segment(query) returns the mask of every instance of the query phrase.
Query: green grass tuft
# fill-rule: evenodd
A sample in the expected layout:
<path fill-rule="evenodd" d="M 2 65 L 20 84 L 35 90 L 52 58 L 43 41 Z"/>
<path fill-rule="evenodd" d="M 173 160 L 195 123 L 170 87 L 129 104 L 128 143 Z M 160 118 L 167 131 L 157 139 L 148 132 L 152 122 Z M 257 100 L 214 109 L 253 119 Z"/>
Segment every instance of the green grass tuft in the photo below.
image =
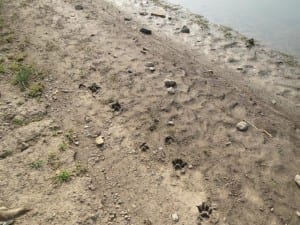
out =
<path fill-rule="evenodd" d="M 56 177 L 55 177 L 57 182 L 62 183 L 69 182 L 71 179 L 71 174 L 66 170 L 61 171 Z"/>
<path fill-rule="evenodd" d="M 43 164 L 43 161 L 41 160 L 37 160 L 33 162 L 30 164 L 30 167 L 33 169 L 38 169 L 42 168 Z"/>

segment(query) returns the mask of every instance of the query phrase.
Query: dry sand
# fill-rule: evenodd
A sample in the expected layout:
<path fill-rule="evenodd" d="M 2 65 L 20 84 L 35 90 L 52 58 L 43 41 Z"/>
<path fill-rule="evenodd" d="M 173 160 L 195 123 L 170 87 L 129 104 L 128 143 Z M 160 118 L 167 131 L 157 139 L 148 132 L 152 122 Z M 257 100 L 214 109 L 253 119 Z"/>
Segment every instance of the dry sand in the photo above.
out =
<path fill-rule="evenodd" d="M 155 1 L 161 7 L 154 10 L 158 14 L 165 14 L 166 18 L 150 16 L 155 4 L 149 1 L 150 6 L 137 4 L 130 7 L 101 0 L 88 1 L 58 0 L 25 0 L 11 1 L 5 0 L 0 13 L 7 25 L 1 27 L 1 48 L 0 99 L 0 205 L 9 208 L 25 206 L 33 210 L 15 220 L 15 225 L 60 224 L 82 224 L 181 225 L 210 224 L 233 225 L 249 224 L 294 225 L 299 224 L 300 189 L 294 181 L 295 175 L 300 173 L 299 131 L 299 68 L 291 58 L 257 45 L 250 50 L 245 47 L 245 39 L 234 31 L 230 41 L 225 38 L 215 41 L 221 32 L 214 32 L 218 25 L 208 24 L 210 31 L 201 29 L 202 24 L 187 23 L 192 15 L 179 11 Z M 12 81 L 18 71 L 15 64 L 32 65 L 41 73 L 29 79 L 29 88 L 22 92 Z M 32 93 L 31 82 L 38 82 L 43 91 L 41 97 L 33 98 L 27 94 Z M 237 130 L 236 123 L 246 120 L 249 126 L 245 132 Z M 208 204 L 207 219 L 201 207 L 203 219 L 196 207 L 204 202 Z M 145 35 L 138 31 L 144 27 L 152 30 L 152 35 Z M 178 32 L 185 24 L 190 28 L 191 34 Z M 174 159 L 180 159 L 175 167 L 185 166 L 183 170 L 174 170 Z M 249 63 L 247 57 L 252 54 L 257 56 Z M 238 43 L 230 47 L 223 46 L 233 41 Z M 166 82 L 169 88 L 165 87 L 165 78 L 177 82 Z M 99 143 L 95 144 L 95 139 L 100 136 Z"/>

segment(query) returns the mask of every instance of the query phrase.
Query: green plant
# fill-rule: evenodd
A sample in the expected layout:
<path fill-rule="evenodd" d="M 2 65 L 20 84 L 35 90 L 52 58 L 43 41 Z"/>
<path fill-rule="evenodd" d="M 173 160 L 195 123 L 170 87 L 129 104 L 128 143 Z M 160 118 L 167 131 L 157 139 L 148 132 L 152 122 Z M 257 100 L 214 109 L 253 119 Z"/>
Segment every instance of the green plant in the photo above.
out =
<path fill-rule="evenodd" d="M 42 168 L 43 164 L 43 161 L 41 160 L 37 160 L 33 162 L 30 164 L 30 167 L 33 169 L 38 169 Z"/>
<path fill-rule="evenodd" d="M 58 181 L 60 183 L 62 183 L 67 182 L 71 180 L 71 174 L 66 170 L 61 171 L 58 175 L 57 174 L 55 178 L 57 182 Z"/>
<path fill-rule="evenodd" d="M 75 142 L 75 135 L 73 130 L 71 129 L 66 132 L 68 133 L 65 133 L 65 137 L 67 140 L 69 144 L 71 144 Z"/>
<path fill-rule="evenodd" d="M 24 124 L 24 121 L 20 119 L 16 118 L 15 117 L 12 121 L 13 123 L 20 126 Z"/>
<path fill-rule="evenodd" d="M 40 84 L 34 84 L 30 86 L 28 95 L 33 98 L 40 97 L 42 95 L 43 91 L 43 86 Z"/>
<path fill-rule="evenodd" d="M 66 150 L 68 146 L 64 141 L 59 145 L 59 150 L 62 151 L 66 151 Z"/>
<path fill-rule="evenodd" d="M 19 64 L 15 64 L 13 69 L 17 70 L 17 72 L 14 79 L 13 83 L 14 85 L 18 85 L 20 87 L 21 91 L 24 91 L 27 87 L 28 89 L 29 81 L 30 77 L 32 76 L 34 72 L 32 68 L 23 66 L 20 66 Z"/>
<path fill-rule="evenodd" d="M 2 74 L 6 72 L 6 70 L 4 66 L 5 65 L 0 64 L 0 73 Z"/>

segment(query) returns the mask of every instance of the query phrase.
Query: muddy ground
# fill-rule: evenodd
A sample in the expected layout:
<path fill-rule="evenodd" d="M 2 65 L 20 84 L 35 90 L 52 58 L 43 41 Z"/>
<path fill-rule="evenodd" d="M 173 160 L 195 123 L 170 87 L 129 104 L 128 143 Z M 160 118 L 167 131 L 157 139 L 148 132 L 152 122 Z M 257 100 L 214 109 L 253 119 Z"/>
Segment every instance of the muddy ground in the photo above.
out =
<path fill-rule="evenodd" d="M 299 116 L 295 89 L 292 97 L 281 105 L 273 102 L 264 88 L 249 89 L 249 81 L 238 72 L 191 50 L 185 45 L 158 33 L 146 35 L 139 31 L 144 25 L 126 15 L 110 3 L 99 0 L 90 1 L 56 0 L 18 0 L 14 1 L 4 1 L 1 7 L 0 128 L 0 206 L 11 208 L 22 206 L 33 208 L 30 212 L 15 220 L 15 224 L 31 225 L 40 224 L 112 224 L 151 225 L 181 224 L 187 225 L 204 224 L 244 225 L 248 224 L 293 225 L 299 224 L 300 190 L 294 180 L 295 175 L 300 173 L 299 131 Z M 235 124 L 245 119 L 248 125 L 247 131 L 239 131 Z M 197 206 L 205 202 L 208 206 L 200 213 Z M 166 78 L 176 82 L 165 82 Z"/>

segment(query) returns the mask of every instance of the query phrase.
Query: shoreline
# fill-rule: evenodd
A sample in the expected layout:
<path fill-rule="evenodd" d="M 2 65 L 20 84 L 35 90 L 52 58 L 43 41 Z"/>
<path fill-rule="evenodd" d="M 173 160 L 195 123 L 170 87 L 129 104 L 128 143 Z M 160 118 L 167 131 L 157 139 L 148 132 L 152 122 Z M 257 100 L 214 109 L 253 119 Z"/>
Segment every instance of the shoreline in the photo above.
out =
<path fill-rule="evenodd" d="M 300 65 L 295 57 L 278 51 L 270 49 L 255 40 L 253 46 L 247 48 L 247 43 L 250 39 L 229 27 L 212 23 L 200 15 L 191 12 L 181 6 L 159 0 L 152 0 L 144 2 L 139 2 L 132 0 L 127 1 L 123 0 L 118 1 L 112 0 L 107 1 L 113 4 L 122 11 L 138 21 L 159 36 L 164 35 L 179 44 L 184 45 L 196 54 L 204 55 L 212 62 L 233 70 L 237 72 L 249 81 L 249 85 L 254 89 L 258 88 L 267 92 L 271 96 L 270 101 L 275 105 L 279 102 L 283 103 L 287 101 L 299 109 L 299 92 L 300 86 L 298 85 L 300 77 Z M 180 32 L 183 26 L 187 26 L 191 33 L 184 33 Z"/>
<path fill-rule="evenodd" d="M 271 103 L 272 95 L 258 86 L 256 92 L 250 89 L 249 76 L 244 76 L 219 62 L 217 58 L 200 52 L 199 47 L 188 44 L 197 26 L 187 24 L 192 33 L 171 32 L 169 37 L 155 27 L 163 22 L 173 22 L 174 18 L 166 21 L 159 11 L 152 12 L 157 18 L 152 25 L 141 15 L 146 22 L 137 21 L 134 13 L 124 13 L 109 2 L 101 0 L 85 1 L 79 4 L 77 0 L 13 1 L 5 0 L 0 19 L 5 22 L 0 30 L 2 45 L 1 50 L 0 93 L 0 185 L 1 189 L 0 206 L 10 209 L 22 207 L 33 209 L 15 221 L 17 225 L 60 224 L 73 224 L 84 225 L 101 224 L 112 225 L 117 224 L 132 225 L 201 224 L 240 225 L 242 220 L 246 224 L 298 225 L 299 217 L 299 130 L 298 115 L 290 116 L 295 107 L 284 98 L 283 102 L 289 106 L 284 111 Z M 146 34 L 141 32 L 141 28 L 152 29 L 152 36 L 145 29 Z"/>

